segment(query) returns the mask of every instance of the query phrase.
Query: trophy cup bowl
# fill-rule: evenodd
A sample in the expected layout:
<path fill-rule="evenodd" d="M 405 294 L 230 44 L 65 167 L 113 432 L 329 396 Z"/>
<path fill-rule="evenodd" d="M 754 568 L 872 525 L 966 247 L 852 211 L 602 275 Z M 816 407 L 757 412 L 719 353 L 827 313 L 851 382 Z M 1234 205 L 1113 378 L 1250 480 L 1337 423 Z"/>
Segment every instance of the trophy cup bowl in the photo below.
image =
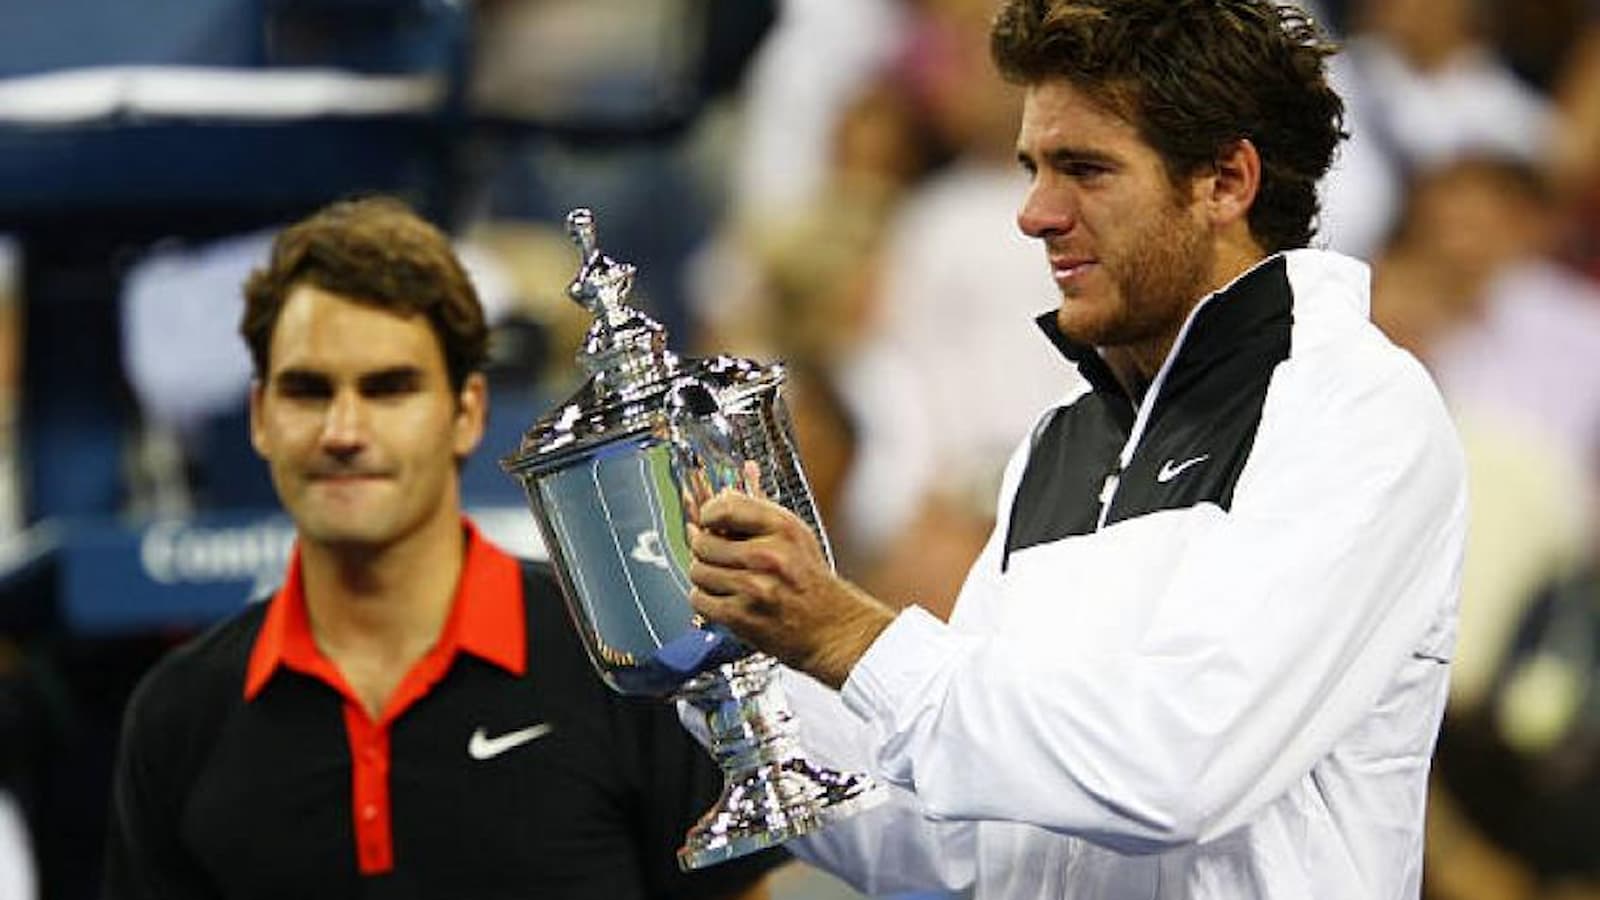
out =
<path fill-rule="evenodd" d="M 561 586 L 566 605 L 595 669 L 610 688 L 627 695 L 686 701 L 705 716 L 714 757 L 726 775 L 722 798 L 690 831 L 677 857 L 682 869 L 695 869 L 779 844 L 879 802 L 884 794 L 866 775 L 837 772 L 811 762 L 802 754 L 773 659 L 745 645 L 723 627 L 705 623 L 690 606 L 688 531 L 691 504 L 725 488 L 743 489 L 747 464 L 755 464 L 764 494 L 808 522 L 831 564 L 832 556 L 799 460 L 780 390 L 786 376 L 782 367 L 728 356 L 682 360 L 667 350 L 662 327 L 626 302 L 635 269 L 599 253 L 592 214 L 580 208 L 568 215 L 568 230 L 581 252 L 581 265 L 568 293 L 596 316 L 577 358 L 590 377 L 575 395 L 533 424 L 502 466 L 524 489 Z"/>

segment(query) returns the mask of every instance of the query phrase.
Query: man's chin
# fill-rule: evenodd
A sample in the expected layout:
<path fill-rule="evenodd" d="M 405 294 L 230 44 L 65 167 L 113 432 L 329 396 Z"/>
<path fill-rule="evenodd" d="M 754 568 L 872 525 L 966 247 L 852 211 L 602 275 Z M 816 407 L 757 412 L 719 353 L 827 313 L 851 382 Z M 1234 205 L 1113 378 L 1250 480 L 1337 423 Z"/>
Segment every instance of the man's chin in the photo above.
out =
<path fill-rule="evenodd" d="M 1062 334 L 1076 342 L 1093 346 L 1105 346 L 1117 343 L 1119 335 L 1116 324 L 1099 311 L 1087 308 L 1082 300 L 1066 299 L 1056 315 L 1056 325 Z"/>
<path fill-rule="evenodd" d="M 385 529 L 368 520 L 357 523 L 352 521 L 320 517 L 308 517 L 297 521 L 297 530 L 302 541 L 341 552 L 368 552 L 379 549 L 392 541 Z"/>

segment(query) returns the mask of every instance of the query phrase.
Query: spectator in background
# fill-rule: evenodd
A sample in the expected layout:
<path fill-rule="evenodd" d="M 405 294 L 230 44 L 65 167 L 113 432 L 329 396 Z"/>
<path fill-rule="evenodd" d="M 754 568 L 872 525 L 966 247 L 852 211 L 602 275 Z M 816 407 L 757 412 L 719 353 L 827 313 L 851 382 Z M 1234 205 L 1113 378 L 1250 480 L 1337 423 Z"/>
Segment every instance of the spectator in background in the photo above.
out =
<path fill-rule="evenodd" d="M 1591 557 L 1580 571 L 1552 578 L 1526 597 L 1487 690 L 1472 707 L 1453 703 L 1439 742 L 1435 790 L 1431 793 L 1428 854 L 1429 900 L 1597 900 L 1600 896 L 1600 857 L 1594 837 L 1600 833 L 1600 705 L 1595 702 L 1600 695 L 1600 571 Z"/>
<path fill-rule="evenodd" d="M 1484 36 L 1483 11 L 1475 0 L 1360 0 L 1350 12 L 1354 27 L 1344 52 L 1331 63 L 1332 80 L 1348 100 L 1350 139 L 1324 185 L 1324 237 L 1331 248 L 1369 259 L 1380 250 L 1399 210 L 1397 202 L 1411 173 L 1446 162 L 1464 152 L 1492 153 L 1538 164 L 1548 155 L 1555 125 L 1550 101 L 1516 76 Z"/>
<path fill-rule="evenodd" d="M 1594 603 L 1597 502 L 1600 493 L 1600 369 L 1600 289 L 1551 259 L 1562 211 L 1535 170 L 1519 160 L 1469 156 L 1419 174 L 1394 240 L 1379 264 L 1375 286 L 1374 317 L 1392 336 L 1432 366 L 1464 438 L 1472 503 L 1456 659 L 1430 811 L 1429 896 L 1438 900 L 1509 900 L 1590 895 L 1549 893 L 1562 878 L 1593 873 L 1600 856 L 1573 834 L 1594 834 L 1595 791 L 1600 790 L 1600 748 L 1585 736 L 1594 725 L 1580 696 L 1600 696 L 1600 603 Z"/>
<path fill-rule="evenodd" d="M 1452 699 L 1465 707 L 1475 706 L 1487 690 L 1527 603 L 1546 583 L 1569 575 L 1596 548 L 1600 503 L 1600 368 L 1600 289 L 1550 259 L 1558 226 L 1548 192 L 1533 169 L 1518 161 L 1474 156 L 1420 174 L 1393 242 L 1378 263 L 1374 295 L 1374 319 L 1395 340 L 1429 365 L 1463 431 L 1472 473 L 1474 513 L 1464 576 L 1459 662 L 1452 678 Z"/>
<path fill-rule="evenodd" d="M 1483 31 L 1505 64 L 1527 83 L 1542 94 L 1555 96 L 1572 65 L 1574 53 L 1586 39 L 1600 8 L 1594 0 L 1544 0 L 1538 3 L 1521 2 L 1517 0 L 1478 0 Z"/>
<path fill-rule="evenodd" d="M 1572 211 L 1570 226 L 1564 238 L 1564 255 L 1592 279 L 1600 281 L 1600 4 L 1591 4 L 1591 13 L 1556 82 L 1556 94 L 1561 114 L 1552 161 L 1552 180 L 1555 192 Z"/>
<path fill-rule="evenodd" d="M 844 564 L 856 576 L 871 581 L 879 560 L 900 543 L 933 476 L 932 438 L 925 408 L 918 401 L 921 374 L 909 368 L 904 357 L 876 338 L 883 328 L 883 256 L 887 230 L 905 197 L 936 161 L 938 141 L 900 76 L 889 70 L 864 84 L 834 122 L 823 176 L 803 202 L 742 217 L 736 211 L 694 261 L 692 289 L 701 330 L 692 343 L 702 352 L 785 358 L 830 384 L 856 425 L 849 465 L 840 485 L 837 519 L 828 520 Z"/>
<path fill-rule="evenodd" d="M 763 296 L 750 310 L 760 315 L 746 325 L 746 352 L 788 360 L 794 377 L 789 389 L 803 461 L 814 484 L 841 572 L 887 596 L 909 598 L 942 615 L 947 612 L 952 583 L 958 583 L 984 533 L 980 527 L 958 532 L 949 521 L 929 522 L 927 510 L 918 510 L 927 487 L 936 477 L 925 409 L 905 398 L 918 396 L 920 374 L 906 367 L 903 359 L 869 338 L 879 326 L 883 228 L 883 212 L 836 194 L 832 203 L 786 228 L 769 227 L 756 252 Z"/>
<path fill-rule="evenodd" d="M 1384 143 L 1402 168 L 1417 168 L 1442 162 L 1467 149 L 1494 152 L 1534 163 L 1548 152 L 1553 120 L 1548 100 L 1516 76 L 1487 37 L 1482 5 L 1474 0 L 1364 0 L 1355 14 L 1356 29 L 1347 49 L 1359 79 L 1372 89 L 1361 98 L 1375 113 L 1373 138 Z"/>
<path fill-rule="evenodd" d="M 250 402 L 250 436 L 299 535 L 283 588 L 168 656 L 144 678 L 128 706 L 114 789 L 106 894 L 115 899 L 404 896 L 627 898 L 759 896 L 764 872 L 782 857 L 762 854 L 687 875 L 678 871 L 673 849 L 722 787 L 719 769 L 679 730 L 669 707 L 619 698 L 595 678 L 546 567 L 520 564 L 486 541 L 461 513 L 457 469 L 480 441 L 486 411 L 484 311 L 445 237 L 395 201 L 373 199 L 332 205 L 279 234 L 267 265 L 250 276 L 241 328 L 257 371 Z"/>
<path fill-rule="evenodd" d="M 904 0 L 783 0 L 773 32 L 758 51 L 742 89 L 738 142 L 731 181 L 730 217 L 737 221 L 764 220 L 789 210 L 807 208 L 827 191 L 837 169 L 838 137 L 843 119 L 894 58 L 911 15 Z"/>
<path fill-rule="evenodd" d="M 1429 363 L 1447 398 L 1456 406 L 1477 413 L 1492 413 L 1510 426 L 1555 446 L 1600 485 L 1600 338 L 1600 287 L 1554 258 L 1562 228 L 1561 207 L 1536 168 L 1520 160 L 1477 156 L 1464 158 L 1420 173 L 1391 253 L 1398 263 L 1426 267 L 1434 284 L 1436 314 L 1453 321 L 1417 348 Z M 1592 491 L 1578 497 L 1593 509 L 1600 494 Z"/>
<path fill-rule="evenodd" d="M 475 114 L 510 128 L 487 129 L 477 147 L 471 206 L 473 219 L 559 222 L 571 207 L 591 207 L 607 225 L 608 243 L 639 264 L 634 299 L 681 341 L 693 328 L 682 292 L 682 262 L 708 231 L 720 198 L 721 158 L 709 149 L 719 116 L 707 114 L 737 84 L 777 16 L 777 0 L 663 0 L 642 4 L 632 0 L 495 0 L 475 5 L 473 60 L 467 103 Z M 672 209 L 671 227 L 662 227 L 661 210 Z"/>

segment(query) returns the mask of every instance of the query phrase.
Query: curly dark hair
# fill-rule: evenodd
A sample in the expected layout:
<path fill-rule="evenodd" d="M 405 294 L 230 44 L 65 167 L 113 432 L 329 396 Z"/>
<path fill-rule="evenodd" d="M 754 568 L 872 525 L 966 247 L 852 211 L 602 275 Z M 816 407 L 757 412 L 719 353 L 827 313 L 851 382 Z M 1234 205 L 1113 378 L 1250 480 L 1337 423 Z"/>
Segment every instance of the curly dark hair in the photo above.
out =
<path fill-rule="evenodd" d="M 1344 104 L 1326 80 L 1325 59 L 1337 50 L 1304 11 L 1267 0 L 1004 0 L 991 27 L 991 54 L 1005 79 L 1025 86 L 1062 78 L 1102 107 L 1129 122 L 1162 159 L 1173 182 L 1209 168 L 1232 142 L 1248 138 L 1262 159 L 1261 185 L 1248 217 L 1251 233 L 1268 253 L 1309 244 L 1319 207 L 1315 184 L 1328 171 L 1343 131 Z"/>
<path fill-rule="evenodd" d="M 246 304 L 239 329 L 250 350 L 258 378 L 270 371 L 269 351 L 273 332 L 289 295 L 299 285 L 306 284 L 403 315 L 424 314 L 439 340 L 452 388 L 459 391 L 470 373 L 483 367 L 487 350 L 487 326 L 479 297 L 447 238 L 400 200 L 380 195 L 336 202 L 283 230 L 275 239 L 267 266 L 252 272 L 244 286 Z"/>

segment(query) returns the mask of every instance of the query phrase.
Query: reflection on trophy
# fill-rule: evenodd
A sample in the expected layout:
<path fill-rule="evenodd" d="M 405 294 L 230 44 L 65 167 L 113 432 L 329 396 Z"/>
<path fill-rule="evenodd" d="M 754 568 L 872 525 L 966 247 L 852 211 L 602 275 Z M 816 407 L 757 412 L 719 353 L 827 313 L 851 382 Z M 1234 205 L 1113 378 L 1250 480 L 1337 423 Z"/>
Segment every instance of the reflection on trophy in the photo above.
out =
<path fill-rule="evenodd" d="M 706 626 L 689 605 L 687 516 L 693 504 L 725 488 L 745 489 L 746 462 L 755 464 L 762 492 L 809 522 L 827 556 L 832 557 L 792 440 L 788 413 L 779 392 L 786 375 L 781 367 L 734 358 L 681 359 L 667 349 L 663 327 L 628 304 L 635 268 L 601 254 L 591 211 L 581 208 L 568 214 L 567 227 L 581 254 L 580 269 L 567 291 L 595 316 L 577 360 L 590 377 L 577 393 L 532 425 L 503 467 L 522 483 L 562 586 L 568 608 L 596 670 L 619 693 L 686 700 L 704 714 L 726 785 L 719 801 L 691 830 L 677 856 L 683 869 L 698 868 L 778 844 L 872 805 L 884 796 L 866 775 L 828 770 L 805 759 L 771 657 L 754 651 L 719 626 Z"/>

